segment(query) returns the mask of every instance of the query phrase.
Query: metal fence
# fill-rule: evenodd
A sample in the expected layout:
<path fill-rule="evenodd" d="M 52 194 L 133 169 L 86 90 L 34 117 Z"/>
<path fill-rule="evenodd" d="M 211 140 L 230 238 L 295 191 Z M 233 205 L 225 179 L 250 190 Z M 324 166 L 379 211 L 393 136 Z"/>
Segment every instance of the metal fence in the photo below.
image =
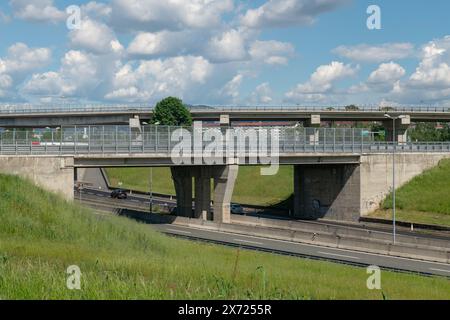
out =
<path fill-rule="evenodd" d="M 218 147 L 224 154 L 229 150 L 239 155 L 252 153 L 260 151 L 260 147 L 264 146 L 269 153 L 278 152 L 282 154 L 305 153 L 386 153 L 391 152 L 395 149 L 399 152 L 450 152 L 450 142 L 410 143 L 399 143 L 377 142 L 371 133 L 364 129 L 332 128 L 288 128 L 284 127 L 234 128 L 230 129 L 227 136 L 225 130 L 218 128 L 203 128 L 201 133 L 199 129 L 163 126 L 143 126 L 140 131 L 127 126 L 89 126 L 81 127 L 75 126 L 37 131 L 26 131 L 13 129 L 0 132 L 0 155 L 61 155 L 136 154 L 158 154 L 164 156 L 169 156 L 180 141 L 180 129 L 185 129 L 182 133 L 184 139 L 192 153 L 201 152 L 214 142 L 228 141 Z M 200 142 L 195 141 L 195 136 L 204 138 Z"/>

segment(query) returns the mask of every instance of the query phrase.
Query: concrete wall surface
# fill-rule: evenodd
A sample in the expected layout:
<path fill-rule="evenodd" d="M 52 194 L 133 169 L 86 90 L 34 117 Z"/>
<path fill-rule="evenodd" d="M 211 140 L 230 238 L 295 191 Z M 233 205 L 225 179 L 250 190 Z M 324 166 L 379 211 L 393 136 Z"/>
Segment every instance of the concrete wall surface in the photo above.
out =
<path fill-rule="evenodd" d="M 17 175 L 30 180 L 39 186 L 49 191 L 57 193 L 69 200 L 73 200 L 74 194 L 73 188 L 74 186 L 74 176 L 73 157 L 69 157 L 17 156 L 0 156 L 0 173 L 7 174 Z"/>
<path fill-rule="evenodd" d="M 361 156 L 360 174 L 361 176 L 361 215 L 365 216 L 374 211 L 380 208 L 381 202 L 389 195 L 392 190 L 393 180 L 393 159 L 392 154 L 371 154 Z M 432 168 L 438 165 L 440 161 L 450 157 L 448 153 L 415 153 L 411 154 L 396 154 L 396 190 L 415 177 Z"/>

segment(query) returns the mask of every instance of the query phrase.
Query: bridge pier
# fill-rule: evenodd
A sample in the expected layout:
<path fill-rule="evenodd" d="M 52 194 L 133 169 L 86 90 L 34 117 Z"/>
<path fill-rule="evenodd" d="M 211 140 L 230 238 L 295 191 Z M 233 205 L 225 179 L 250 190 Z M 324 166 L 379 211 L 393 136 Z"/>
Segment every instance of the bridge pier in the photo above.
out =
<path fill-rule="evenodd" d="M 171 167 L 171 170 L 176 192 L 177 200 L 177 214 L 181 216 L 199 218 L 206 220 L 210 217 L 211 199 L 211 179 L 214 179 L 213 202 L 213 221 L 221 223 L 230 223 L 231 219 L 230 210 L 231 200 L 238 171 L 238 165 L 221 165 L 217 166 L 202 166 L 194 167 L 190 166 L 182 167 Z M 192 181 L 193 177 L 195 182 L 195 191 L 194 200 L 195 208 L 193 212 L 192 208 Z"/>
<path fill-rule="evenodd" d="M 210 220 L 211 214 L 210 215 L 211 203 L 211 175 L 210 168 L 204 167 L 198 167 L 195 176 L 195 200 L 194 218 L 200 218 L 203 220 Z"/>
<path fill-rule="evenodd" d="M 294 216 L 301 219 L 315 220 L 323 218 L 334 220 L 358 221 L 360 214 L 361 185 L 359 165 L 353 164 L 336 164 L 331 165 L 294 165 Z"/>
<path fill-rule="evenodd" d="M 386 142 L 390 142 L 394 141 L 403 144 L 408 142 L 407 138 L 407 131 L 411 124 L 411 120 L 410 116 L 405 116 L 401 118 L 396 120 L 395 121 L 395 127 L 396 135 L 394 138 L 393 121 L 391 119 L 383 121 L 383 127 L 385 128 L 386 132 Z"/>

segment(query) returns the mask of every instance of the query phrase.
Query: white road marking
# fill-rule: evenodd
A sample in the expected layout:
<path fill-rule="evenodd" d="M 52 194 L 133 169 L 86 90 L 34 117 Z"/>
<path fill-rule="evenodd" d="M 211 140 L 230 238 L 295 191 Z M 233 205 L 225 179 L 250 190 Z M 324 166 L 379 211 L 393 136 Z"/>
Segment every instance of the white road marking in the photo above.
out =
<path fill-rule="evenodd" d="M 263 245 L 263 243 L 251 241 L 249 241 L 241 239 L 233 239 L 233 241 L 237 241 L 239 242 L 251 244 L 258 245 Z"/>
<path fill-rule="evenodd" d="M 180 233 L 191 234 L 191 232 L 187 231 L 178 230 L 174 229 L 167 229 L 167 231 L 175 232 Z"/>
<path fill-rule="evenodd" d="M 434 271 L 443 272 L 450 273 L 450 270 L 438 269 L 434 268 L 430 268 L 430 270 Z"/>
<path fill-rule="evenodd" d="M 361 259 L 357 257 L 344 255 L 332 253 L 319 251 L 318 253 L 320 254 L 339 257 L 346 258 L 354 259 L 359 260 Z"/>

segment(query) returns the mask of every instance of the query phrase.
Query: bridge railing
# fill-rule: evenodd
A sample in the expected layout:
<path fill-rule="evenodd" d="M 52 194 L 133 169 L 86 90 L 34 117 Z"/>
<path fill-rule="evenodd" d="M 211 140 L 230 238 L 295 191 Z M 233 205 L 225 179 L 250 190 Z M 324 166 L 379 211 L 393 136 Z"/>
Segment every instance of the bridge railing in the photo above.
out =
<path fill-rule="evenodd" d="M 388 107 L 384 106 L 368 105 L 360 105 L 358 106 L 210 106 L 189 106 L 190 112 L 242 112 L 247 111 L 284 112 L 293 112 L 297 111 L 302 112 L 405 112 L 412 113 L 416 112 L 427 113 L 445 113 L 450 112 L 450 107 L 415 105 Z M 93 113 L 97 112 L 102 113 L 133 112 L 151 112 L 154 107 L 149 105 L 137 105 L 131 104 L 125 105 L 113 105 L 89 104 L 83 105 L 77 104 L 55 105 L 10 104 L 0 104 L 0 114 L 11 115 L 15 114 L 19 115 L 24 114 L 69 113 Z"/>
<path fill-rule="evenodd" d="M 202 131 L 194 131 L 199 129 L 163 126 L 143 126 L 141 130 L 133 129 L 127 126 L 89 126 L 81 127 L 75 126 L 58 129 L 50 129 L 37 132 L 18 130 L 7 130 L 0 133 L 0 155 L 61 155 L 104 154 L 153 154 L 170 155 L 174 150 L 174 146 L 180 146 L 180 129 L 184 129 L 183 134 L 183 141 L 189 144 L 184 149 L 189 149 L 194 153 L 202 152 L 206 147 L 210 147 L 213 141 L 225 139 L 225 132 L 218 128 L 213 129 L 214 139 L 205 135 L 210 128 L 202 128 Z M 450 142 L 397 143 L 379 142 L 374 140 L 374 135 L 365 129 L 345 128 L 259 127 L 250 132 L 248 128 L 234 128 L 230 130 L 227 142 L 221 146 L 217 146 L 216 150 L 226 154 L 228 148 L 236 154 L 248 154 L 260 151 L 260 146 L 265 146 L 268 153 L 278 152 L 282 154 L 305 153 L 378 153 L 392 152 L 395 148 L 398 152 L 450 152 Z M 199 136 L 204 138 L 199 142 L 194 140 Z"/>

